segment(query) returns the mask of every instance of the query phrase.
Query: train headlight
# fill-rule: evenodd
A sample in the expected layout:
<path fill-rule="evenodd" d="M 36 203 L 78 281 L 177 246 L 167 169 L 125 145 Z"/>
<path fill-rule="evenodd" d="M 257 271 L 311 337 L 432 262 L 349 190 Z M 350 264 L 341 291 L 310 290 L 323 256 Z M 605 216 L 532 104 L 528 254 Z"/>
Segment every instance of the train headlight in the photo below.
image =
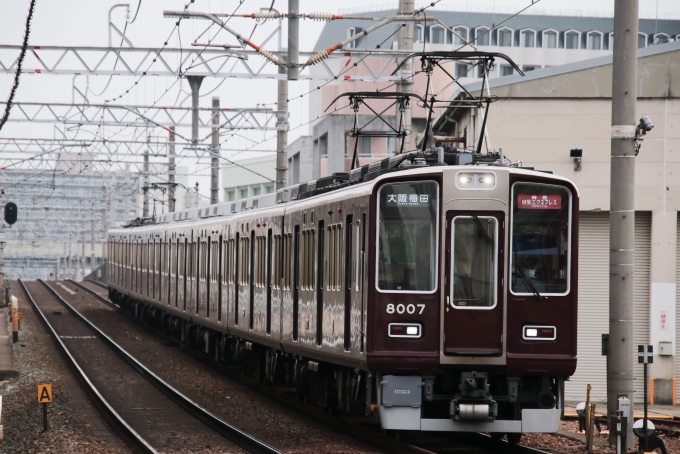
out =
<path fill-rule="evenodd" d="M 414 323 L 390 323 L 388 327 L 388 333 L 390 337 L 403 338 L 420 338 L 422 334 L 422 329 L 420 324 Z"/>
<path fill-rule="evenodd" d="M 459 172 L 456 177 L 456 184 L 457 188 L 466 190 L 483 189 L 493 189 L 496 185 L 496 177 L 494 173 L 477 173 Z"/>

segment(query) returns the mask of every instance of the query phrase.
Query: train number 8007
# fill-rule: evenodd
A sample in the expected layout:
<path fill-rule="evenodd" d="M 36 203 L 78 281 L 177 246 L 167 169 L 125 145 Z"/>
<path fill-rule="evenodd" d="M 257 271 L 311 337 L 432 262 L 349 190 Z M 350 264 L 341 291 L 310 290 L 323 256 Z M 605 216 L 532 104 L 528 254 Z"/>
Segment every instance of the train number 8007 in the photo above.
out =
<path fill-rule="evenodd" d="M 406 305 L 402 304 L 387 304 L 386 311 L 389 314 L 395 314 L 393 313 L 402 314 L 406 313 L 409 314 L 414 314 L 418 310 L 419 310 L 418 314 L 423 314 L 425 308 L 425 304 L 416 304 L 418 305 L 410 304 Z"/>

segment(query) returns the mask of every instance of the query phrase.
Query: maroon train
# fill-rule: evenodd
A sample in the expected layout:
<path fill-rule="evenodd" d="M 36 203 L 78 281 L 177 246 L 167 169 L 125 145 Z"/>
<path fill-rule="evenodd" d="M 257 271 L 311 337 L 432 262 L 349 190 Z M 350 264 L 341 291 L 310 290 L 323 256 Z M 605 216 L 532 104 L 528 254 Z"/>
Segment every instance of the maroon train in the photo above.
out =
<path fill-rule="evenodd" d="M 217 361 L 243 363 L 246 370 L 266 382 L 296 385 L 300 396 L 317 405 L 354 413 L 377 412 L 383 429 L 508 433 L 514 440 L 523 432 L 557 432 L 563 405 L 563 383 L 576 369 L 577 297 L 578 193 L 571 181 L 543 172 L 479 162 L 477 154 L 441 151 L 406 153 L 341 174 L 292 187 L 267 196 L 166 215 L 154 221 L 108 231 L 108 279 L 111 299 L 138 317 L 202 348 Z"/>

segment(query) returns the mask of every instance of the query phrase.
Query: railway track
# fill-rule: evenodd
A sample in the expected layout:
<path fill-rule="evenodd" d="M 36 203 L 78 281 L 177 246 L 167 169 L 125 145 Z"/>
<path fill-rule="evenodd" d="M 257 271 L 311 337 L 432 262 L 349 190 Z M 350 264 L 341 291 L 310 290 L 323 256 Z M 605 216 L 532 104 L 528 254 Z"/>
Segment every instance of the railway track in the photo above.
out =
<path fill-rule="evenodd" d="M 479 434 L 413 433 L 403 442 L 366 425 L 366 419 L 335 416 L 299 401 L 289 392 L 285 392 L 285 388 L 274 386 L 262 386 L 257 380 L 249 378 L 231 368 L 214 363 L 201 351 L 186 347 L 182 347 L 193 356 L 199 356 L 207 363 L 232 378 L 271 398 L 313 418 L 319 420 L 343 432 L 350 432 L 352 436 L 368 442 L 389 452 L 420 453 L 439 453 L 459 451 L 471 454 L 482 454 L 502 452 L 525 454 L 547 454 L 543 451 L 520 445 L 512 445 L 506 442 L 493 439 L 487 435 Z M 69 283 L 85 291 L 101 303 L 114 307 L 107 297 L 107 288 L 101 284 L 91 281 L 77 282 L 69 280 Z M 127 314 L 119 313 L 121 315 L 144 328 L 163 340 L 176 342 L 176 340 L 157 328 L 139 322 Z"/>
<path fill-rule="evenodd" d="M 53 336 L 64 357 L 93 404 L 108 424 L 134 452 L 147 453 L 170 451 L 195 452 L 208 450 L 212 452 L 232 452 L 279 453 L 282 452 L 220 419 L 176 390 L 130 355 L 110 338 L 85 318 L 46 283 L 42 281 L 26 283 L 19 281 L 31 303 Z"/>

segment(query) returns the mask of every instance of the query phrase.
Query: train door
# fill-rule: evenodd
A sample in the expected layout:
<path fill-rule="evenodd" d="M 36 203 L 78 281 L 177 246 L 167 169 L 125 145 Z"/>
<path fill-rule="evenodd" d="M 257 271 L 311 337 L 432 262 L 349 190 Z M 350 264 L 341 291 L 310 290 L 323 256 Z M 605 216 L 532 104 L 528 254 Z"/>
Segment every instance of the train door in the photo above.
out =
<path fill-rule="evenodd" d="M 197 247 L 198 249 L 196 283 L 197 285 L 195 314 L 200 315 L 208 313 L 205 309 L 207 305 L 208 292 L 207 263 L 209 258 L 207 244 L 208 246 L 209 236 L 208 239 L 199 237 L 197 241 Z"/>
<path fill-rule="evenodd" d="M 447 225 L 446 246 L 446 273 L 444 325 L 444 354 L 451 356 L 501 356 L 503 351 L 503 294 L 501 290 L 501 282 L 503 271 L 504 214 L 499 212 L 478 212 L 448 211 L 446 218 Z"/>

